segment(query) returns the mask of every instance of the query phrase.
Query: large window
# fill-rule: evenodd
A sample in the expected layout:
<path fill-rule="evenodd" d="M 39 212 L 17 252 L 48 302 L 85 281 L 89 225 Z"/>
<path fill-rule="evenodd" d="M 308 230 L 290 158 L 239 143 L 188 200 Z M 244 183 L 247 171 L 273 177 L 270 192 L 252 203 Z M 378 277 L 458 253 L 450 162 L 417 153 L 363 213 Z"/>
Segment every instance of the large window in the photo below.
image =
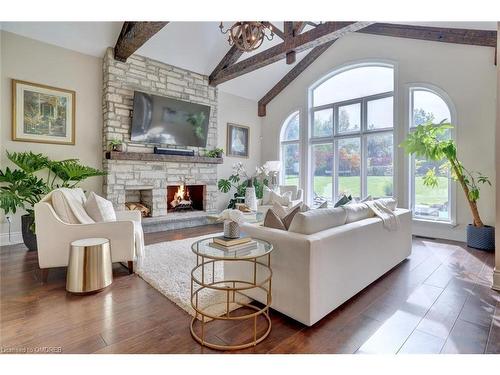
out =
<path fill-rule="evenodd" d="M 334 75 L 315 87 L 312 92 L 311 125 L 309 135 L 310 164 L 309 171 L 309 199 L 313 204 L 327 200 L 331 206 L 343 193 L 358 198 L 368 196 L 377 197 L 392 196 L 394 175 L 393 170 L 393 137 L 394 75 L 393 68 L 388 66 L 359 66 Z"/>
<path fill-rule="evenodd" d="M 299 186 L 300 166 L 300 127 L 299 112 L 295 112 L 287 118 L 282 127 L 280 139 L 280 158 L 282 166 L 281 183 L 285 185 L 292 185 Z"/>
<path fill-rule="evenodd" d="M 436 162 L 426 160 L 425 158 L 412 157 L 410 163 L 410 173 L 411 207 L 415 218 L 437 221 L 452 222 L 452 185 L 450 181 L 449 171 L 444 160 Z M 430 89 L 419 87 L 410 88 L 410 132 L 419 125 L 430 122 L 437 124 L 443 120 L 452 121 L 450 108 L 441 95 Z M 423 183 L 423 177 L 429 169 L 433 169 L 438 177 L 438 187 L 426 187 Z M 449 132 L 444 136 L 450 138 L 453 134 Z"/>

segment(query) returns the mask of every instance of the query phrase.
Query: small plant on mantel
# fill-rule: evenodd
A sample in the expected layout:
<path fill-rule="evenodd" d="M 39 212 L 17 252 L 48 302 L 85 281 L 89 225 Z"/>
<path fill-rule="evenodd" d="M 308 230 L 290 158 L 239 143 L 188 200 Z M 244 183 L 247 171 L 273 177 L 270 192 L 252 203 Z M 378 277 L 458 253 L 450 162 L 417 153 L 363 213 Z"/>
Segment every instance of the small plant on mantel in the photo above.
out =
<path fill-rule="evenodd" d="M 110 150 L 111 151 L 121 152 L 122 150 L 123 141 L 121 140 L 115 139 L 110 141 L 109 140 L 108 147 Z"/>
<path fill-rule="evenodd" d="M 205 156 L 207 157 L 214 158 L 221 158 L 224 151 L 222 148 L 215 148 L 212 150 L 208 150 L 205 152 Z"/>
<path fill-rule="evenodd" d="M 459 183 L 464 193 L 473 217 L 473 224 L 468 226 L 467 231 L 467 243 L 471 247 L 488 250 L 494 249 L 494 228 L 484 224 L 480 217 L 477 205 L 480 195 L 480 185 L 486 184 L 492 186 L 489 178 L 480 172 L 476 172 L 466 169 L 457 156 L 457 149 L 455 141 L 446 137 L 447 132 L 454 127 L 444 120 L 438 124 L 434 124 L 430 121 L 419 126 L 409 134 L 407 138 L 400 146 L 404 148 L 407 153 L 419 157 L 423 157 L 432 161 L 440 161 L 446 159 L 447 162 L 441 167 L 450 171 L 452 178 Z M 423 185 L 436 188 L 438 184 L 435 168 L 430 168 L 423 177 Z"/>

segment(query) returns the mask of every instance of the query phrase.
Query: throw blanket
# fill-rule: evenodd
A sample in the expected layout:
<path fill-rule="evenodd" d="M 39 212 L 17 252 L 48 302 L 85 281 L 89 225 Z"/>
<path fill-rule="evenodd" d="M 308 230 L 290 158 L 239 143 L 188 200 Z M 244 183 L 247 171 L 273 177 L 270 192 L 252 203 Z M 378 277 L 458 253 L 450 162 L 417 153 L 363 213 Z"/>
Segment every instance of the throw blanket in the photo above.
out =
<path fill-rule="evenodd" d="M 364 202 L 374 213 L 377 216 L 382 219 L 383 225 L 387 230 L 391 231 L 395 231 L 399 229 L 399 219 L 394 213 L 394 212 L 381 202 L 376 200 L 371 200 L 373 201 L 368 201 Z"/>

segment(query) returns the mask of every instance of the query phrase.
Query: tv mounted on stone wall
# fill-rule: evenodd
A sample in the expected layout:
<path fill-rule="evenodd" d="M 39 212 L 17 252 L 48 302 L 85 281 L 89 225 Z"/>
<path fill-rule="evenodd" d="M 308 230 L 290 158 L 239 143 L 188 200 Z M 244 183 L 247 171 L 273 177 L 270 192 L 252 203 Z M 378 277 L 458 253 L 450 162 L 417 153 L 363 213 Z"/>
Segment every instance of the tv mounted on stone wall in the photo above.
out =
<path fill-rule="evenodd" d="M 136 142 L 164 145 L 206 147 L 207 141 L 210 112 L 210 106 L 203 105 L 150 94 L 142 92 L 134 91 L 133 114 L 131 132 L 131 141 Z"/>

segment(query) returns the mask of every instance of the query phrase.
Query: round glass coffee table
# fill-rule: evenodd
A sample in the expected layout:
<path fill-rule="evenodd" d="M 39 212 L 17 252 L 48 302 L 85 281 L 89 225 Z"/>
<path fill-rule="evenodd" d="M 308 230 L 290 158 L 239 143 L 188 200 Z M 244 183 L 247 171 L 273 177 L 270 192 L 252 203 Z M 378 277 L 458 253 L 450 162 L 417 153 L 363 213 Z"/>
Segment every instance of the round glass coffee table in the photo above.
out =
<path fill-rule="evenodd" d="M 234 350 L 248 348 L 256 345 L 265 339 L 271 331 L 271 320 L 269 314 L 269 309 L 272 301 L 271 288 L 272 270 L 270 266 L 270 257 L 273 247 L 268 241 L 253 239 L 256 243 L 254 248 L 238 251 L 231 251 L 223 250 L 209 246 L 213 239 L 209 238 L 197 241 L 192 244 L 192 251 L 196 254 L 197 262 L 191 273 L 191 306 L 196 311 L 191 323 L 190 328 L 193 338 L 199 343 L 210 348 L 220 350 Z M 206 337 L 206 324 L 212 320 L 220 320 L 237 322 L 253 319 L 253 336 L 248 338 L 245 343 L 227 345 L 210 342 Z M 215 276 L 215 266 L 217 262 L 238 262 L 237 266 L 247 270 L 241 273 L 248 277 L 244 279 L 229 279 L 217 280 Z M 244 293 L 254 289 L 264 294 L 266 302 L 263 306 L 250 304 L 247 297 Z M 202 303 L 199 295 L 208 291 L 225 294 L 223 302 L 207 303 Z M 215 314 L 210 311 L 217 305 L 224 308 L 222 314 Z M 240 306 L 252 311 L 242 315 L 235 312 Z M 261 320 L 268 324 L 264 332 L 258 335 Z"/>

